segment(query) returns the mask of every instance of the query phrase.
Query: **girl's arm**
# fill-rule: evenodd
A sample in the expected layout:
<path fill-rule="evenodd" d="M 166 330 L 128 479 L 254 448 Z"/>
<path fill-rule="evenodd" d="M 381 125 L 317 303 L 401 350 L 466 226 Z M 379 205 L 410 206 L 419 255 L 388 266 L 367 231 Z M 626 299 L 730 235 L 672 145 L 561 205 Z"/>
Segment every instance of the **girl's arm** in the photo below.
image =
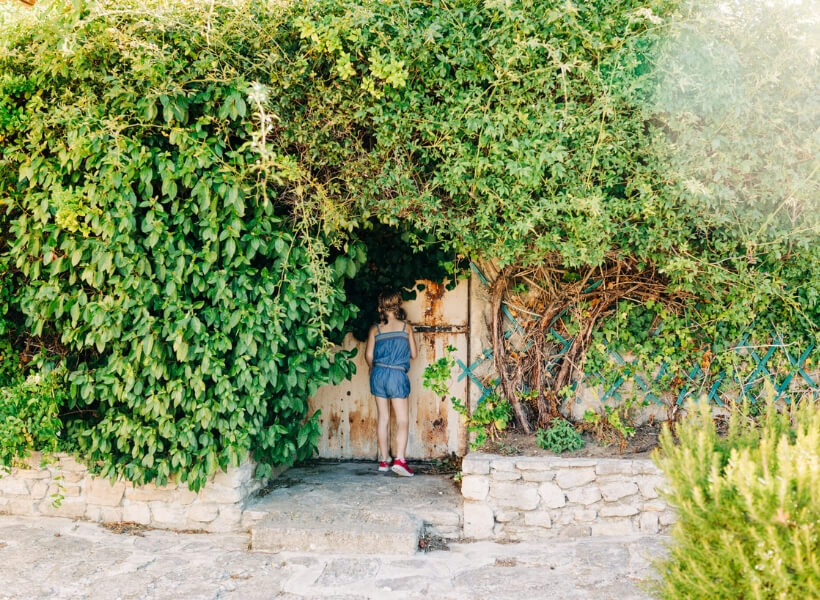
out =
<path fill-rule="evenodd" d="M 410 351 L 411 359 L 415 359 L 417 356 L 417 349 L 415 341 L 414 332 L 412 325 L 408 322 L 407 324 L 409 336 Z"/>
<path fill-rule="evenodd" d="M 375 342 L 375 334 L 376 328 L 374 325 L 370 330 L 368 336 L 365 354 L 365 359 L 368 365 L 368 367 L 372 368 L 374 350 Z"/>

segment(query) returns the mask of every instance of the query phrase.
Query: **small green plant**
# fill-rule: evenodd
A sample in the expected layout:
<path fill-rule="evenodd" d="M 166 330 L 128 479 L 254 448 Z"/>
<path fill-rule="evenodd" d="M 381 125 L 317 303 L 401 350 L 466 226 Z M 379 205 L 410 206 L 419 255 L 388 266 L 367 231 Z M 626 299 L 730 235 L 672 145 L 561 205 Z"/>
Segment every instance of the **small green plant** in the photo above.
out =
<path fill-rule="evenodd" d="M 454 408 L 462 417 L 467 427 L 468 433 L 475 435 L 469 446 L 473 450 L 480 448 L 490 440 L 495 440 L 499 433 L 507 427 L 512 415 L 512 407 L 510 403 L 496 394 L 491 392 L 475 409 L 472 414 L 468 414 L 467 407 L 457 399 L 453 397 L 451 401 Z"/>
<path fill-rule="evenodd" d="M 807 401 L 779 410 L 770 399 L 760 419 L 751 418 L 748 406 L 731 406 L 728 432 L 722 436 L 718 431 L 709 405 L 705 400 L 687 407 L 688 415 L 672 430 L 665 425 L 654 460 L 664 472 L 666 489 L 663 494 L 678 516 L 671 532 L 674 543 L 666 556 L 654 564 L 662 578 L 656 585 L 656 596 L 663 599 L 698 598 L 723 599 L 748 598 L 816 598 L 820 585 L 820 565 L 818 561 L 820 509 L 820 410 L 816 403 Z"/>
<path fill-rule="evenodd" d="M 603 412 L 597 412 L 593 410 L 585 410 L 583 421 L 580 425 L 581 429 L 593 433 L 596 441 L 605 444 L 618 443 L 620 450 L 624 452 L 629 439 L 635 435 L 635 429 L 630 412 L 639 402 L 630 399 L 616 406 L 603 406 Z"/>
<path fill-rule="evenodd" d="M 57 451 L 62 430 L 62 423 L 58 417 L 59 409 L 65 401 L 65 393 L 60 374 L 53 372 L 46 375 L 32 374 L 15 385 L 0 388 L 0 465 L 11 466 L 30 455 L 32 451 L 42 451 L 45 455 Z"/>
<path fill-rule="evenodd" d="M 449 398 L 454 410 L 461 415 L 464 422 L 467 426 L 468 434 L 473 434 L 473 439 L 470 443 L 470 449 L 475 450 L 481 447 L 489 440 L 493 440 L 497 437 L 498 433 L 506 428 L 512 416 L 512 408 L 509 402 L 492 392 L 470 413 L 468 407 L 460 400 L 453 396 Z M 444 399 L 449 393 L 448 385 L 455 362 L 451 355 L 457 348 L 448 345 L 445 355 L 426 367 L 423 377 L 423 385 Z"/>
<path fill-rule="evenodd" d="M 581 449 L 584 445 L 584 441 L 570 422 L 564 419 L 556 419 L 550 427 L 546 429 L 540 428 L 536 434 L 536 442 L 538 446 L 544 449 L 559 453 Z"/>

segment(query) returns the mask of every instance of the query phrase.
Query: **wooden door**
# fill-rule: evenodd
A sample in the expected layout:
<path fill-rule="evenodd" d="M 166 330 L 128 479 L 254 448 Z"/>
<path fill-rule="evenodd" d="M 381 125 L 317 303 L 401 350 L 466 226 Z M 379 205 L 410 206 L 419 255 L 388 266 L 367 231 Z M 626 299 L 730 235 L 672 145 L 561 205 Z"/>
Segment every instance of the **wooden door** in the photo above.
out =
<path fill-rule="evenodd" d="M 425 288 L 414 301 L 405 304 L 409 320 L 415 328 L 418 357 L 412 361 L 409 375 L 411 386 L 409 418 L 410 422 L 407 456 L 412 459 L 428 459 L 446 456 L 452 453 L 463 455 L 466 448 L 466 432 L 460 416 L 452 409 L 449 399 L 441 399 L 423 387 L 423 373 L 426 366 L 443 356 L 448 345 L 456 348 L 453 356 L 465 363 L 467 358 L 469 284 L 463 280 L 453 291 L 448 291 L 440 284 L 424 281 Z M 376 432 L 377 424 L 377 410 L 374 397 L 369 392 L 369 370 L 365 360 L 365 343 L 356 341 L 349 333 L 342 344 L 345 349 L 359 348 L 355 362 L 357 371 L 353 378 L 338 385 L 322 387 L 310 401 L 310 411 L 321 410 L 320 423 L 323 431 L 318 443 L 319 457 L 337 458 L 376 459 L 378 452 Z M 450 395 L 466 401 L 468 378 L 458 379 L 458 373 L 454 370 L 450 383 Z M 391 418 L 391 440 L 394 440 L 395 424 Z"/>

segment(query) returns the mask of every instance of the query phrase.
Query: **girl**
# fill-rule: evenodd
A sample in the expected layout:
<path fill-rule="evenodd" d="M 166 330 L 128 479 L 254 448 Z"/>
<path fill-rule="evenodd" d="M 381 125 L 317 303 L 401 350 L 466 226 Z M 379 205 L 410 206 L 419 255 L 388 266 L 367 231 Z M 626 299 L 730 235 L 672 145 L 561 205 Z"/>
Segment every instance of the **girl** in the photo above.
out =
<path fill-rule="evenodd" d="M 385 292 L 380 295 L 378 302 L 379 322 L 370 329 L 366 350 L 366 362 L 371 369 L 370 376 L 371 393 L 377 398 L 378 419 L 379 471 L 392 471 L 401 476 L 414 476 L 406 462 L 405 453 L 408 439 L 409 419 L 408 397 L 410 392 L 410 383 L 407 375 L 410 365 L 410 360 L 416 358 L 417 351 L 412 328 L 406 321 L 406 314 L 401 305 L 402 301 L 399 292 Z M 397 424 L 396 447 L 396 460 L 391 464 L 388 442 L 389 409 L 388 400 L 392 402 Z"/>

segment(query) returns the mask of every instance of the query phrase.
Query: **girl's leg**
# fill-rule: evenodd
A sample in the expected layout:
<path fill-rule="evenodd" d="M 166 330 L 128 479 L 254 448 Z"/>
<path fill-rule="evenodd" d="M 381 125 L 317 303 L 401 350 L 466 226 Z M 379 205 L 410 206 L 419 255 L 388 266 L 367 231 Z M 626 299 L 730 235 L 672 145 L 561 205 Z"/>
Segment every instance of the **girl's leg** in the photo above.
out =
<path fill-rule="evenodd" d="M 387 398 L 376 397 L 378 413 L 378 418 L 377 435 L 379 451 L 379 461 L 386 461 L 390 458 L 389 449 L 389 440 L 388 436 L 389 422 L 389 406 Z"/>
<path fill-rule="evenodd" d="M 392 404 L 396 419 L 397 426 L 396 439 L 396 458 L 404 459 L 408 440 L 409 422 L 409 409 L 408 398 L 392 398 Z"/>

